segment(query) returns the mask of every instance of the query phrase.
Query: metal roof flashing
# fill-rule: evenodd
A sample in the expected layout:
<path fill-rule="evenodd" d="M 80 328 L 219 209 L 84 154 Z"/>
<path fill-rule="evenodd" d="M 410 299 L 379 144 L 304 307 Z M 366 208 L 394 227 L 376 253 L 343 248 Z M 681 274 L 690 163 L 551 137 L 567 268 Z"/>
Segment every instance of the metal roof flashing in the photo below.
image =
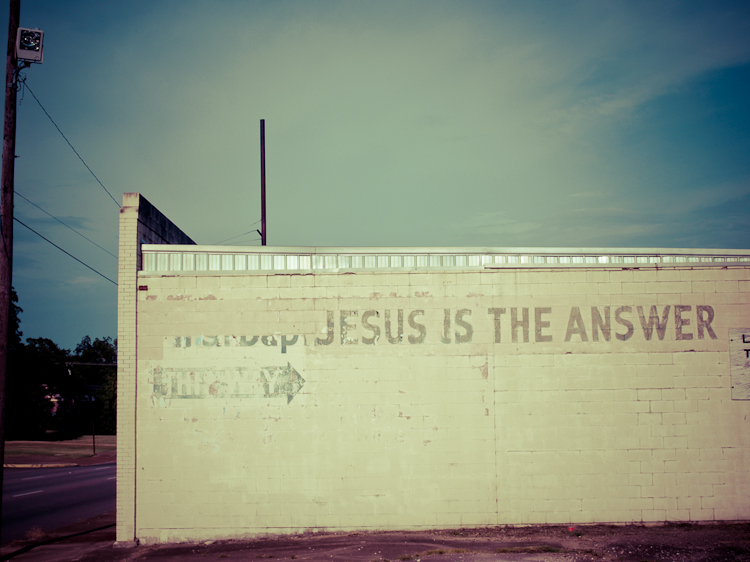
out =
<path fill-rule="evenodd" d="M 142 244 L 142 275 L 238 274 L 271 273 L 367 271 L 481 270 L 531 268 L 649 268 L 750 266 L 750 250 L 722 249 L 628 248 L 556 248 L 428 247 L 318 247 L 272 246 L 252 247 Z"/>

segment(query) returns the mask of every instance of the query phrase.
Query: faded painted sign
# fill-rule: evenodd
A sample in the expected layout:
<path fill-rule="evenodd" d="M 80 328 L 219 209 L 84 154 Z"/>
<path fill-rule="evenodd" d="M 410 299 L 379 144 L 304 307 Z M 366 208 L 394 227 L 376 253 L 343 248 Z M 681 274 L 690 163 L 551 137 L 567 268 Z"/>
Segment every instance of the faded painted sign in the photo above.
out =
<path fill-rule="evenodd" d="M 750 328 L 735 328 L 729 329 L 730 345 L 730 369 L 732 389 L 732 399 L 741 400 L 750 400 Z"/>
<path fill-rule="evenodd" d="M 243 367 L 214 369 L 157 367 L 153 369 L 153 388 L 152 397 L 154 404 L 165 405 L 170 399 L 206 399 L 215 398 L 238 399 L 247 398 L 286 399 L 288 405 L 305 384 L 304 378 L 288 362 L 286 366 L 269 366 L 258 368 Z"/>
<path fill-rule="evenodd" d="M 203 335 L 172 338 L 167 345 L 176 348 L 255 347 L 275 348 L 286 354 L 290 346 L 371 345 L 417 345 L 427 343 L 458 344 L 472 343 L 476 331 L 491 332 L 494 343 L 546 343 L 554 340 L 574 343 L 593 342 L 624 342 L 633 339 L 645 341 L 662 341 L 717 340 L 713 326 L 715 315 L 714 307 L 707 305 L 625 306 L 555 307 L 500 307 L 484 309 L 405 310 L 401 309 L 369 310 L 327 310 L 319 322 L 321 335 L 309 337 L 303 334 Z M 553 330 L 564 337 L 553 336 Z"/>

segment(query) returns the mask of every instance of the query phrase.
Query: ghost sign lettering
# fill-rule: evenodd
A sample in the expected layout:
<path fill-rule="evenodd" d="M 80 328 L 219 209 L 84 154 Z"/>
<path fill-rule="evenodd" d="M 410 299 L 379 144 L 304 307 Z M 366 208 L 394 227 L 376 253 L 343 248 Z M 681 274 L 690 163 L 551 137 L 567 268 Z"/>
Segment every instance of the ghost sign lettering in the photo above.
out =
<path fill-rule="evenodd" d="M 636 306 L 624 305 L 559 308 L 545 307 L 499 307 L 484 309 L 431 309 L 331 310 L 321 311 L 320 335 L 284 334 L 256 335 L 203 335 L 165 338 L 165 345 L 177 353 L 218 353 L 216 364 L 224 363 L 231 356 L 260 361 L 275 349 L 285 355 L 292 346 L 375 346 L 435 344 L 456 345 L 471 343 L 477 330 L 485 332 L 495 344 L 535 344 L 553 342 L 555 338 L 569 343 L 624 342 L 633 339 L 644 341 L 663 341 L 716 340 L 714 307 L 707 305 L 662 305 Z M 153 400 L 162 403 L 172 399 L 249 398 L 280 399 L 290 403 L 306 381 L 288 361 L 286 365 L 221 367 L 211 368 L 157 367 L 153 369 Z M 750 397 L 750 330 L 733 330 L 732 335 L 732 363 L 733 397 Z M 236 348 L 234 352 L 222 351 L 221 348 Z"/>
<path fill-rule="evenodd" d="M 278 347 L 283 354 L 292 345 L 328 346 L 333 345 L 417 345 L 429 342 L 447 344 L 472 343 L 476 324 L 483 323 L 482 328 L 487 329 L 487 322 L 495 343 L 544 343 L 553 341 L 553 317 L 560 319 L 560 314 L 551 307 L 498 307 L 479 311 L 470 309 L 416 310 L 393 309 L 377 310 L 327 310 L 321 336 L 288 335 L 203 336 L 188 336 L 173 338 L 172 347 L 248 347 L 255 346 Z M 677 341 L 718 339 L 712 325 L 715 319 L 714 307 L 706 305 L 652 305 L 648 306 L 610 306 L 572 307 L 566 310 L 567 321 L 564 332 L 563 342 L 617 342 L 642 337 L 644 341 L 672 339 Z M 432 334 L 428 329 L 428 325 L 441 327 Z"/>
<path fill-rule="evenodd" d="M 729 329 L 730 349 L 730 368 L 732 391 L 732 399 L 750 400 L 750 328 Z"/>
<path fill-rule="evenodd" d="M 158 367 L 153 369 L 153 389 L 152 398 L 155 402 L 174 399 L 249 398 L 285 399 L 288 405 L 303 387 L 305 380 L 288 362 L 286 366 L 268 366 L 257 369 L 248 367 L 201 369 Z"/>

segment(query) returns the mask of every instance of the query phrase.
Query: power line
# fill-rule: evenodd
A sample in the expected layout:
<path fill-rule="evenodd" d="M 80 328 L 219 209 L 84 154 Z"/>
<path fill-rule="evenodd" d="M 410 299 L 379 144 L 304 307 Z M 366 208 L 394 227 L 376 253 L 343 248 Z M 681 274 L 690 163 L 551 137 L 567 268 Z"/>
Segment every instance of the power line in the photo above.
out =
<path fill-rule="evenodd" d="M 14 217 L 14 220 L 34 233 L 64 253 L 77 261 L 83 265 L 96 273 L 105 279 L 116 285 L 118 284 L 99 272 L 84 262 L 74 256 L 39 233 L 18 219 L 19 218 Z"/>
<path fill-rule="evenodd" d="M 226 245 L 239 245 L 244 244 L 248 242 L 258 241 L 262 241 L 262 238 L 255 238 L 251 239 L 246 242 L 234 242 Z"/>
<path fill-rule="evenodd" d="M 74 232 L 96 246 L 110 255 L 116 259 L 118 257 L 101 246 L 78 231 L 50 213 L 21 194 L 14 190 L 15 194 L 34 206 Z"/>
<path fill-rule="evenodd" d="M 83 159 L 57 125 L 30 88 L 26 83 L 26 78 L 24 77 L 20 79 L 24 86 L 29 91 L 40 107 L 76 155 L 83 164 L 99 184 L 115 203 L 119 209 L 120 205 L 117 201 L 102 183 Z"/>
<path fill-rule="evenodd" d="M 231 240 L 244 236 L 248 234 L 253 234 L 257 232 L 254 229 L 253 231 L 249 231 L 245 233 L 232 237 L 223 241 L 212 244 L 215 245 L 220 245 L 228 243 Z M 234 244 L 239 242 L 233 242 L 229 244 L 228 245 Z"/>
<path fill-rule="evenodd" d="M 252 230 L 250 231 L 237 235 L 226 239 L 219 242 L 214 243 L 213 245 L 219 245 L 230 240 L 252 233 L 257 232 L 257 230 Z M 250 225 L 251 227 L 260 222 L 260 220 L 253 223 Z"/>

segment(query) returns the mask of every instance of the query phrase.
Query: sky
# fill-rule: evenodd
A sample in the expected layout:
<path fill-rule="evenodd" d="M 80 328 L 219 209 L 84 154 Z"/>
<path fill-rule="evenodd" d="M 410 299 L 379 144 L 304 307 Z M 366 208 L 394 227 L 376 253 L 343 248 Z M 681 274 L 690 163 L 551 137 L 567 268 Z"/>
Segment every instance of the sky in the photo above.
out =
<path fill-rule="evenodd" d="M 139 192 L 199 244 L 259 245 L 260 194 L 259 121 L 265 119 L 266 141 L 268 245 L 305 246 L 392 246 L 750 248 L 750 3 L 743 1 L 519 1 L 137 0 L 22 0 L 20 26 L 44 30 L 44 62 L 23 71 L 26 87 L 19 90 L 15 179 L 15 217 L 116 283 L 119 207 L 124 192 Z M 70 350 L 85 337 L 116 337 L 116 286 L 15 222 L 13 283 L 18 293 L 24 337 L 45 337 Z M 51 122 L 34 96 L 113 198 L 99 184 Z M 37 208 L 35 204 L 94 242 L 96 246 Z M 0 19 L 8 13 L 8 0 L 1 0 Z"/>

